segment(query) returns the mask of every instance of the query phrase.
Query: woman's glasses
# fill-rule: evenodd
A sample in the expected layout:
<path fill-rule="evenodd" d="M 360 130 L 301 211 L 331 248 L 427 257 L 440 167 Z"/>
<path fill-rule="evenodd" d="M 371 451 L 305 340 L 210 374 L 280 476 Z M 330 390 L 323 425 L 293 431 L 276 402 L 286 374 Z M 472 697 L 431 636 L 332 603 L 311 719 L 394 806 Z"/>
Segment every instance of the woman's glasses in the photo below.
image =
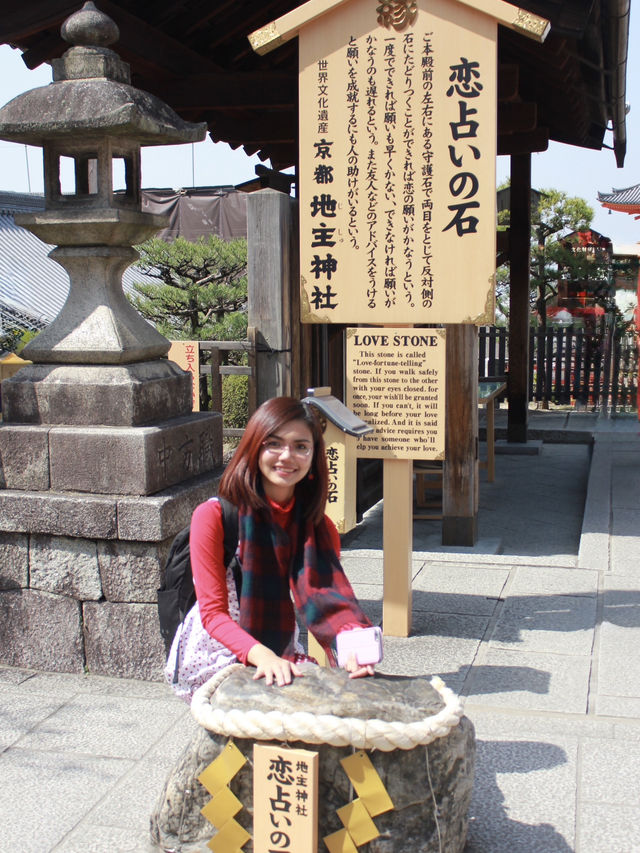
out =
<path fill-rule="evenodd" d="M 275 456 L 280 456 L 288 448 L 290 455 L 301 458 L 308 458 L 313 451 L 313 444 L 304 442 L 296 442 L 289 444 L 277 438 L 269 438 L 262 442 L 262 446 L 264 451 Z"/>

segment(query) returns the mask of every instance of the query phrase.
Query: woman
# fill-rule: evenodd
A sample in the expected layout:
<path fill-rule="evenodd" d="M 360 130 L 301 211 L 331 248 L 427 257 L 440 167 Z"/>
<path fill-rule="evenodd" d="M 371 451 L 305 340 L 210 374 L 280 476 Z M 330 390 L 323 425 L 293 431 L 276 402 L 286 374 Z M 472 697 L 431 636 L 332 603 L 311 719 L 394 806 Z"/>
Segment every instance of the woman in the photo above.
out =
<path fill-rule="evenodd" d="M 238 556 L 243 571 L 239 602 L 232 573 L 224 564 L 222 507 L 216 498 L 197 506 L 192 518 L 190 540 L 191 561 L 197 601 L 175 637 L 166 670 L 167 678 L 178 672 L 176 692 L 189 702 L 194 690 L 223 667 L 237 661 L 256 668 L 255 679 L 264 677 L 267 684 L 284 685 L 303 673 L 297 663 L 306 657 L 297 639 L 298 632 L 292 599 L 307 627 L 324 648 L 333 664 L 332 644 L 339 632 L 370 626 L 339 563 L 340 541 L 336 528 L 324 512 L 329 487 L 322 427 L 312 408 L 296 399 L 282 396 L 265 402 L 251 417 L 241 441 L 220 482 L 219 495 L 238 507 Z M 373 666 L 359 666 L 353 655 L 345 666 L 352 678 L 373 674 Z"/>

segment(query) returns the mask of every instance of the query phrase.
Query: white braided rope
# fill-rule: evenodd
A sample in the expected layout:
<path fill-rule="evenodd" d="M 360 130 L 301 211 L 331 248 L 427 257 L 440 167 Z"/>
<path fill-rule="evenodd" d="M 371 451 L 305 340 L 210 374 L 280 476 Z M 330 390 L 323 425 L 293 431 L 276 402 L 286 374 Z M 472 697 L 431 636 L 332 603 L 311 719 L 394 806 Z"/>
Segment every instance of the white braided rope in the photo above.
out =
<path fill-rule="evenodd" d="M 396 749 L 410 750 L 419 745 L 429 744 L 437 738 L 445 736 L 458 724 L 463 714 L 462 701 L 437 675 L 429 682 L 444 702 L 444 707 L 436 714 L 415 722 L 389 722 L 377 719 L 342 718 L 329 714 L 316 715 L 308 712 L 284 713 L 276 710 L 268 712 L 234 709 L 226 711 L 212 707 L 210 699 L 217 688 L 240 664 L 235 664 L 220 671 L 195 692 L 190 708 L 196 721 L 209 731 L 226 736 L 256 740 L 299 741 L 316 744 L 325 743 L 335 746 L 352 746 L 359 749 L 376 749 L 387 752 Z"/>

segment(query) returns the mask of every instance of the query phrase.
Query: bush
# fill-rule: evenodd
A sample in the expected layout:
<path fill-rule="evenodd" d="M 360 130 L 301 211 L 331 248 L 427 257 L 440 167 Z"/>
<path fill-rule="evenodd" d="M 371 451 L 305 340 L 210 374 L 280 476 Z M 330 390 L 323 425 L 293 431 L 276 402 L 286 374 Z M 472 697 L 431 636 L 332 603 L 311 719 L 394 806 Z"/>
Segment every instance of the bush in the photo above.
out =
<path fill-rule="evenodd" d="M 222 376 L 222 404 L 223 424 L 225 428 L 242 429 L 246 427 L 248 416 L 248 376 L 231 374 Z"/>

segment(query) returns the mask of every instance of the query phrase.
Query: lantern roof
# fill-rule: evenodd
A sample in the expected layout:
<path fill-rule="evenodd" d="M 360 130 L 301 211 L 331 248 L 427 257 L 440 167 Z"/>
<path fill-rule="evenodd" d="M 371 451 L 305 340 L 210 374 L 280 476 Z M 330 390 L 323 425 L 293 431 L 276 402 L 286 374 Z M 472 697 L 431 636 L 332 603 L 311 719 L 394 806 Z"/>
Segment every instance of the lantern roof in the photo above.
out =
<path fill-rule="evenodd" d="M 191 123 L 180 118 L 173 109 L 157 97 L 130 84 L 129 66 L 108 46 L 119 38 L 118 26 L 89 0 L 80 10 L 69 17 L 62 26 L 61 35 L 71 46 L 60 59 L 53 60 L 54 79 L 52 83 L 21 94 L 0 109 L 0 139 L 42 146 L 46 141 L 65 138 L 79 140 L 83 137 L 123 136 L 138 145 L 161 145 L 201 141 L 206 135 L 207 123 Z"/>

